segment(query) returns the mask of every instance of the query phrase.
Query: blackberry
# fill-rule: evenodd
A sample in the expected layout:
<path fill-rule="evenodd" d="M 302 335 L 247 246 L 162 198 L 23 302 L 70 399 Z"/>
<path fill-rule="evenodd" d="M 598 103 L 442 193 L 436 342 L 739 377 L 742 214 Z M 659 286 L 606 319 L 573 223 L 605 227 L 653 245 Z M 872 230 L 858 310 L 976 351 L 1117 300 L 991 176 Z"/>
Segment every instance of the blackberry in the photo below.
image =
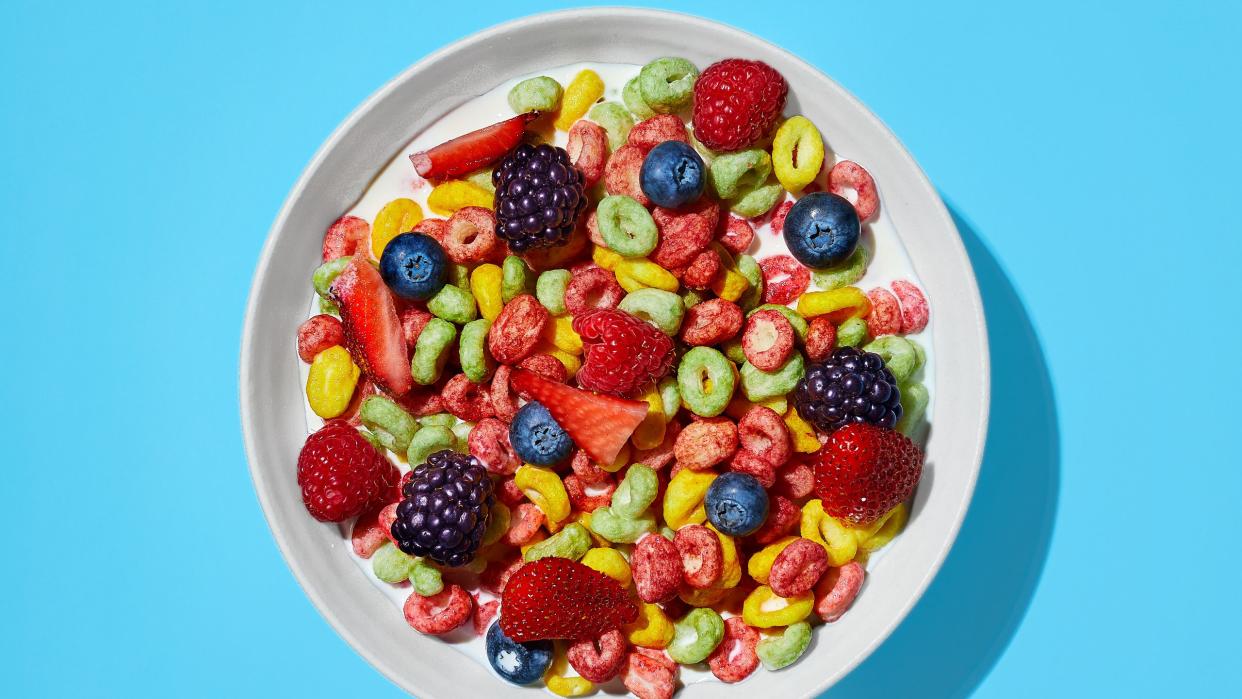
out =
<path fill-rule="evenodd" d="M 571 162 L 565 149 L 545 144 L 537 146 L 522 144 L 503 158 L 491 175 L 496 192 L 495 203 L 498 235 L 507 241 L 512 251 L 520 253 L 531 249 L 558 246 L 567 243 L 587 205 L 583 175 Z"/>
<path fill-rule="evenodd" d="M 442 449 L 428 457 L 427 462 L 415 468 L 402 490 L 403 500 L 398 504 L 391 532 L 399 548 L 407 554 L 428 557 L 440 564 L 452 567 L 462 566 L 473 559 L 488 525 L 494 500 L 493 484 L 484 467 L 475 457 Z"/>
<path fill-rule="evenodd" d="M 810 364 L 804 377 L 797 384 L 794 391 L 795 406 L 799 414 L 820 431 L 831 432 L 852 423 L 868 423 L 892 430 L 902 415 L 900 392 L 895 379 L 879 355 L 849 347 L 837 348 L 824 362 Z"/>

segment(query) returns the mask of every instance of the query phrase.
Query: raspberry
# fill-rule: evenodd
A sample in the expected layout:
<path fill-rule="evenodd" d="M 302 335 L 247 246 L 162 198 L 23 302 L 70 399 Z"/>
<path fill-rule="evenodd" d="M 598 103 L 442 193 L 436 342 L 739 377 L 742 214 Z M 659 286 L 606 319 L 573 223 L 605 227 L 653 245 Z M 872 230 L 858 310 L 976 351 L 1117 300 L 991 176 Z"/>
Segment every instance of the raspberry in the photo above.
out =
<path fill-rule="evenodd" d="M 373 506 L 386 503 L 400 477 L 398 470 L 388 461 L 355 429 L 343 420 L 333 420 L 308 437 L 298 457 L 297 480 L 302 492 L 303 501 L 309 513 L 319 521 L 340 522 L 359 515 Z"/>
<path fill-rule="evenodd" d="M 742 59 L 727 59 L 711 65 L 701 73 L 694 88 L 693 123 L 696 138 L 710 149 L 717 151 L 737 151 L 751 146 L 769 133 L 782 113 L 786 102 L 788 87 L 783 77 L 773 68 L 762 62 Z"/>
<path fill-rule="evenodd" d="M 671 339 L 654 326 L 622 311 L 596 308 L 585 311 L 575 316 L 572 328 L 582 337 L 585 360 L 576 377 L 579 385 L 587 389 L 620 396 L 626 396 L 666 375 L 670 371 L 674 355 L 674 348 Z"/>
<path fill-rule="evenodd" d="M 427 463 L 416 466 L 402 490 L 404 498 L 397 507 L 396 518 L 391 528 L 392 536 L 401 550 L 413 556 L 426 556 L 443 565 L 453 567 L 465 565 L 473 559 L 489 521 L 494 500 L 494 485 L 482 464 L 474 456 L 442 450 L 429 456 Z"/>
<path fill-rule="evenodd" d="M 873 523 L 894 507 L 910 497 L 921 476 L 924 459 L 921 449 L 901 433 L 865 423 L 855 423 L 834 432 L 826 445 L 812 457 L 815 463 L 815 493 L 822 501 L 824 511 L 831 516 L 862 525 Z"/>

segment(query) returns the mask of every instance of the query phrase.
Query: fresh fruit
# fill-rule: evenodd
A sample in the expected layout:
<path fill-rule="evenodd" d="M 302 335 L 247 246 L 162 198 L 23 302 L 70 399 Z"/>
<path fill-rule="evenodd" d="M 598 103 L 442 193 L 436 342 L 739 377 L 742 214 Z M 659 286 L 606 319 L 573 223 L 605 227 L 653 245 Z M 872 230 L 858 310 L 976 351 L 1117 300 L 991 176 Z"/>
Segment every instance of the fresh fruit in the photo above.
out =
<path fill-rule="evenodd" d="M 573 448 L 573 443 L 568 434 L 556 421 L 545 406 L 536 401 L 531 401 L 519 409 L 509 428 L 509 439 L 516 454 L 525 462 L 536 465 L 550 466 L 568 457 Z"/>
<path fill-rule="evenodd" d="M 649 406 L 648 402 L 631 400 L 593 393 L 547 380 L 529 371 L 519 370 L 512 373 L 510 384 L 517 391 L 546 406 L 554 419 L 566 430 L 577 446 L 587 452 L 595 463 L 612 464 L 631 436 L 646 416 Z"/>
<path fill-rule="evenodd" d="M 674 347 L 670 338 L 653 325 L 620 310 L 598 308 L 584 311 L 574 316 L 573 329 L 581 338 L 584 350 L 584 362 L 576 376 L 578 384 L 584 388 L 620 396 L 629 395 L 668 374 L 674 358 Z"/>
<path fill-rule="evenodd" d="M 708 521 L 721 533 L 731 536 L 747 536 L 757 531 L 767 518 L 769 505 L 767 493 L 755 477 L 745 473 L 727 472 L 715 478 L 707 490 L 704 505 Z"/>
<path fill-rule="evenodd" d="M 526 126 L 541 115 L 537 112 L 529 112 L 455 138 L 429 150 L 413 153 L 409 157 L 419 176 L 429 179 L 445 179 L 470 173 L 497 161 L 521 142 Z"/>
<path fill-rule="evenodd" d="M 426 300 L 434 296 L 446 283 L 448 268 L 448 260 L 440 244 L 430 236 L 420 233 L 404 233 L 394 238 L 385 248 L 380 260 L 380 272 L 384 281 L 395 294 L 403 298 L 413 300 Z"/>
<path fill-rule="evenodd" d="M 402 551 L 413 556 L 425 556 L 443 565 L 455 567 L 464 565 L 472 560 L 487 528 L 494 502 L 493 484 L 484 467 L 475 457 L 442 449 L 430 455 L 425 463 L 414 468 L 402 490 L 403 498 L 396 510 L 396 518 L 391 527 L 393 539 Z"/>
<path fill-rule="evenodd" d="M 914 442 L 899 432 L 865 423 L 854 423 L 834 432 L 827 443 L 812 457 L 815 469 L 815 492 L 821 500 L 824 511 L 831 516 L 859 525 L 867 525 L 877 521 L 893 508 L 910 497 L 921 476 L 924 460 L 924 453 Z"/>
<path fill-rule="evenodd" d="M 643 162 L 640 172 L 640 186 L 651 202 L 659 206 L 674 209 L 684 206 L 696 200 L 702 195 L 705 184 L 705 168 L 702 158 L 689 144 L 679 141 L 666 141 L 652 148 Z"/>
<path fill-rule="evenodd" d="M 896 380 L 879 355 L 850 347 L 842 347 L 835 350 L 823 363 L 810 363 L 804 377 L 798 381 L 793 394 L 795 406 L 800 416 L 822 432 L 831 432 L 852 423 L 864 422 L 892 429 L 902 416 L 901 395 Z"/>
<path fill-rule="evenodd" d="M 516 685 L 528 685 L 540 679 L 553 661 L 553 644 L 547 640 L 532 641 L 520 643 L 510 638 L 501 630 L 499 622 L 493 622 L 486 632 L 486 652 L 490 665 L 505 680 Z"/>
<path fill-rule="evenodd" d="M 786 82 L 779 72 L 762 62 L 742 59 L 726 59 L 711 65 L 700 74 L 694 89 L 693 122 L 695 137 L 711 150 L 731 152 L 744 149 L 756 143 L 769 133 L 784 110 L 788 89 Z"/>
<path fill-rule="evenodd" d="M 387 393 L 399 397 L 408 392 L 413 384 L 404 333 L 392 295 L 377 270 L 360 255 L 354 257 L 332 284 L 330 291 L 333 300 L 339 307 L 347 347 L 354 360 L 370 379 Z"/>
<path fill-rule="evenodd" d="M 635 620 L 638 613 L 638 608 L 616 581 L 604 574 L 575 561 L 563 558 L 549 557 L 522 565 L 509 579 L 503 592 L 499 626 L 507 637 L 519 643 L 542 640 L 594 638 Z"/>
<path fill-rule="evenodd" d="M 801 197 L 790 210 L 784 221 L 782 233 L 791 254 L 804 265 L 816 269 L 827 268 L 845 261 L 857 247 L 861 231 L 859 218 L 852 204 L 843 197 L 825 192 L 814 192 Z"/>
<path fill-rule="evenodd" d="M 298 457 L 297 479 L 305 506 L 311 515 L 320 521 L 341 522 L 388 501 L 400 477 L 399 472 L 355 429 L 343 420 L 333 420 L 308 437 Z"/>
<path fill-rule="evenodd" d="M 523 144 L 505 157 L 492 173 L 492 181 L 496 190 L 497 234 L 507 241 L 513 251 L 519 253 L 536 248 L 560 246 L 567 243 L 588 203 L 584 187 L 584 174 L 573 165 L 567 152 L 561 148 L 545 144 L 537 146 Z"/>

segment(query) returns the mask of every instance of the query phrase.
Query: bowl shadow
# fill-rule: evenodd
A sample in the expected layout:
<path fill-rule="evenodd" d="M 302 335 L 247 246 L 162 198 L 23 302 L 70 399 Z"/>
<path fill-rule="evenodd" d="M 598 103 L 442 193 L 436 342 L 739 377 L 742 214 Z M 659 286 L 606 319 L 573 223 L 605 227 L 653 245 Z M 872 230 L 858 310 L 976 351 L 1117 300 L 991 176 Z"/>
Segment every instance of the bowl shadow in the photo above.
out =
<path fill-rule="evenodd" d="M 873 655 L 823 695 L 825 699 L 909 695 L 912 690 L 929 697 L 967 697 L 977 688 L 1006 649 L 1028 609 L 1047 558 L 1060 488 L 1060 440 L 1055 399 L 1044 353 L 1021 298 L 980 235 L 959 211 L 949 206 L 974 268 L 986 313 L 992 365 L 992 403 L 983 463 L 969 512 L 944 566 L 910 615 Z"/>

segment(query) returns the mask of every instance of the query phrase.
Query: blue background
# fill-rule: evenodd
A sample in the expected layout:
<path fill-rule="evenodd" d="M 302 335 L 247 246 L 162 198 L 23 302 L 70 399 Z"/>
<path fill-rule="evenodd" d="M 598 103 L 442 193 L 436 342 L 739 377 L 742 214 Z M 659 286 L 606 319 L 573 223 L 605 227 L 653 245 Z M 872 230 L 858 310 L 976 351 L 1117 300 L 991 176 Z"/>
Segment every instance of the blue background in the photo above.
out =
<path fill-rule="evenodd" d="M 979 276 L 990 324 L 994 371 L 992 423 L 978 494 L 956 547 L 923 601 L 887 643 L 828 697 L 1190 696 L 1242 694 L 1234 629 L 1241 618 L 1234 404 L 1238 391 L 1239 122 L 1239 4 L 1225 2 L 999 3 L 979 2 L 678 3 L 679 8 L 742 26 L 810 60 L 856 94 L 890 125 L 922 164 L 954 212 Z M 0 584 L 0 685 L 7 696 L 396 696 L 400 694 L 332 632 L 303 595 L 276 550 L 252 490 L 241 445 L 236 382 L 240 328 L 253 265 L 281 201 L 319 144 L 362 99 L 423 54 L 491 24 L 569 3 L 509 2 L 261 3 L 6 3 L 0 13 L 0 162 L 7 317 L 4 326 L 2 513 L 10 522 Z"/>

